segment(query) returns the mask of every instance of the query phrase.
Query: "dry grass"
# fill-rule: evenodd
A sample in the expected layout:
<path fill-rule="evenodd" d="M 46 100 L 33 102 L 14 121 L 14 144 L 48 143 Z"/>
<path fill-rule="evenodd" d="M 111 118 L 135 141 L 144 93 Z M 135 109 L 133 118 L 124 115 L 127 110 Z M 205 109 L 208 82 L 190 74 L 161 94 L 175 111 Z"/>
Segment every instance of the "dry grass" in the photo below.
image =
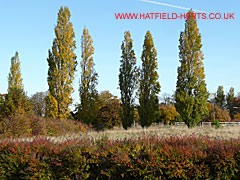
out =
<path fill-rule="evenodd" d="M 157 125 L 151 127 L 147 129 L 143 129 L 139 127 L 137 128 L 132 128 L 128 130 L 125 130 L 118 128 L 112 130 L 108 130 L 103 132 L 97 132 L 93 131 L 87 133 L 87 136 L 92 137 L 96 139 L 104 137 L 106 137 L 110 139 L 121 139 L 139 137 L 143 135 L 143 134 L 147 136 L 152 135 L 156 135 L 160 137 L 179 136 L 189 136 L 193 135 L 202 136 L 208 136 L 212 138 L 226 139 L 230 139 L 232 138 L 236 139 L 240 138 L 240 126 L 227 126 L 216 129 L 216 128 L 208 126 L 196 127 L 190 129 L 186 126 L 169 126 Z"/>
<path fill-rule="evenodd" d="M 156 135 L 160 137 L 179 136 L 190 136 L 194 135 L 201 136 L 209 136 L 210 138 L 225 139 L 232 139 L 230 138 L 236 139 L 240 138 L 240 126 L 228 126 L 217 129 L 213 127 L 206 126 L 191 128 L 193 129 L 188 129 L 187 126 L 170 126 L 156 125 L 146 129 L 142 129 L 141 127 L 131 128 L 127 130 L 120 128 L 116 128 L 112 130 L 101 131 L 99 132 L 91 130 L 84 133 L 72 134 L 68 134 L 61 136 L 43 136 L 23 138 L 13 138 L 7 140 L 14 141 L 31 141 L 36 138 L 43 138 L 55 143 L 57 143 L 69 140 L 85 138 L 89 138 L 94 141 L 102 139 L 121 140 L 131 138 L 138 138 L 142 136 L 147 136 Z"/>

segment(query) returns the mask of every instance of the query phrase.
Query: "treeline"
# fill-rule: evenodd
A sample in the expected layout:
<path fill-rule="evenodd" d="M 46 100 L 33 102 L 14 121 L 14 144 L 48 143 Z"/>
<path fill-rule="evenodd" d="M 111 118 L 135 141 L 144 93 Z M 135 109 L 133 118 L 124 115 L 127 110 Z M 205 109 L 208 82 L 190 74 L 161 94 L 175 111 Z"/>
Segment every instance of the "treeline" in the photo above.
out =
<path fill-rule="evenodd" d="M 149 30 L 146 32 L 141 59 L 141 67 L 137 67 L 136 63 L 137 61 L 134 50 L 131 35 L 129 31 L 125 32 L 121 47 L 122 55 L 120 59 L 119 78 L 119 87 L 121 95 L 120 99 L 106 91 L 100 93 L 97 91 L 98 79 L 98 74 L 95 70 L 95 66 L 93 56 L 94 52 L 93 41 L 87 28 L 85 26 L 81 38 L 81 60 L 78 67 L 77 57 L 75 53 L 76 45 L 75 34 L 73 29 L 73 25 L 70 20 L 70 10 L 66 7 L 61 7 L 58 13 L 57 24 L 55 28 L 55 37 L 53 41 L 52 47 L 48 52 L 48 76 L 47 80 L 49 88 L 46 93 L 42 92 L 36 93 L 30 99 L 26 96 L 22 82 L 19 56 L 17 52 L 11 60 L 11 66 L 8 78 L 8 93 L 1 96 L 0 103 L 0 119 L 8 119 L 20 114 L 29 114 L 34 113 L 40 116 L 44 116 L 51 119 L 74 119 L 84 123 L 97 129 L 110 128 L 121 125 L 126 129 L 132 126 L 133 123 L 137 121 L 143 127 L 148 127 L 153 123 L 158 122 L 173 123 L 176 121 L 184 121 L 188 127 L 194 127 L 201 121 L 215 119 L 222 120 L 219 116 L 226 115 L 230 112 L 231 117 L 234 118 L 234 92 L 230 92 L 226 99 L 227 103 L 222 102 L 222 96 L 218 92 L 216 98 L 216 102 L 208 102 L 209 94 L 206 87 L 203 60 L 204 60 L 201 41 L 201 35 L 198 28 L 196 19 L 192 18 L 186 20 L 185 25 L 185 30 L 180 34 L 179 45 L 179 57 L 180 65 L 178 68 L 178 73 L 176 91 L 173 96 L 173 100 L 168 103 L 160 104 L 158 95 L 161 87 L 159 83 L 157 51 L 154 45 L 153 38 Z M 74 90 L 72 84 L 79 66 L 81 74 L 79 89 L 80 102 L 73 113 L 68 107 L 73 104 L 72 94 Z M 189 14 L 194 13 L 190 9 Z M 224 120 L 229 118 L 224 116 Z M 211 105 L 216 103 L 218 106 Z"/>

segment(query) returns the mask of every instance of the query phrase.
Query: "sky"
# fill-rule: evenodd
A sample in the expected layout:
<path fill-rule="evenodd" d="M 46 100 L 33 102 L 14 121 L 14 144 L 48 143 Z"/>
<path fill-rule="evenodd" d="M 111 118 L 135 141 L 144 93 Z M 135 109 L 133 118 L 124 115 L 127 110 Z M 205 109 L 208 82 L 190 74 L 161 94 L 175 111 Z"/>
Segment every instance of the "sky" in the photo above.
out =
<path fill-rule="evenodd" d="M 57 23 L 57 13 L 61 6 L 66 6 L 70 9 L 71 17 L 76 37 L 77 45 L 76 53 L 78 62 L 80 62 L 81 53 L 80 42 L 81 37 L 84 26 L 88 29 L 92 37 L 95 50 L 94 58 L 95 68 L 99 75 L 99 80 L 98 91 L 108 90 L 113 94 L 119 96 L 120 92 L 118 88 L 118 79 L 121 51 L 121 44 L 123 40 L 125 31 L 130 31 L 133 39 L 133 44 L 139 66 L 141 64 L 141 56 L 144 37 L 148 30 L 151 32 L 158 55 L 158 65 L 159 81 L 161 85 L 161 94 L 166 93 L 173 94 L 176 87 L 177 75 L 177 68 L 180 64 L 178 55 L 179 51 L 178 49 L 180 32 L 184 30 L 185 19 L 169 20 L 116 20 L 115 13 L 186 13 L 188 8 L 192 8 L 196 11 L 211 13 L 234 13 L 235 20 L 198 20 L 198 27 L 202 36 L 202 50 L 205 58 L 204 60 L 207 88 L 209 92 L 216 92 L 218 86 L 223 85 L 226 93 L 230 87 L 234 87 L 236 92 L 240 92 L 240 56 L 239 52 L 240 48 L 240 18 L 239 14 L 240 0 L 200 0 L 124 0 L 69 0 L 0 0 L 0 21 L 1 25 L 0 32 L 0 93 L 6 93 L 8 85 L 7 79 L 10 69 L 11 59 L 17 50 L 20 56 L 22 76 L 25 90 L 29 96 L 37 92 L 48 90 L 47 77 L 48 66 L 47 63 L 48 49 L 51 49 L 54 37 L 54 28 Z M 78 66 L 74 83 L 74 91 L 73 97 L 75 103 L 79 102 L 79 97 L 78 93 L 80 73 L 80 66 Z"/>

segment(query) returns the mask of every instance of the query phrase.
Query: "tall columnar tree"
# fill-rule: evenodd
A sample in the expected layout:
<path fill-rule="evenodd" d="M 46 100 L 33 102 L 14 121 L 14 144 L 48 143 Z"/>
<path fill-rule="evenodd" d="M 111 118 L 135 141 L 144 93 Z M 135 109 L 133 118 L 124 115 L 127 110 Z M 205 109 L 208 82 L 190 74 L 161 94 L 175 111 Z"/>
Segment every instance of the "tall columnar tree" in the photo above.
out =
<path fill-rule="evenodd" d="M 14 57 L 11 58 L 11 63 L 10 72 L 8 78 L 8 92 L 5 97 L 3 108 L 3 115 L 8 117 L 17 115 L 18 114 L 23 114 L 26 112 L 30 112 L 31 110 L 31 108 L 29 100 L 24 91 L 23 86 L 21 74 L 20 62 L 18 52 L 16 52 Z"/>
<path fill-rule="evenodd" d="M 157 52 L 154 46 L 153 39 L 151 33 L 148 31 L 145 36 L 142 55 L 141 58 L 142 62 L 142 66 L 140 72 L 140 77 L 139 98 L 139 120 L 142 127 L 148 127 L 156 120 L 158 108 L 158 95 L 160 91 L 160 84 L 158 81 L 159 76 L 157 72 L 158 67 L 157 58 Z"/>
<path fill-rule="evenodd" d="M 201 41 L 201 35 L 197 26 L 197 21 L 192 15 L 193 11 L 191 9 L 189 12 L 190 16 L 185 23 L 185 31 L 180 34 L 179 56 L 181 65 L 178 68 L 178 73 L 176 91 L 175 95 L 176 107 L 177 111 L 181 116 L 182 120 L 183 120 L 189 128 L 193 127 L 199 123 L 203 119 L 207 112 L 207 100 L 209 95 L 207 91 L 205 80 L 204 67 L 203 62 L 204 58 L 201 50 L 202 46 Z"/>
<path fill-rule="evenodd" d="M 75 36 L 72 23 L 70 21 L 70 10 L 66 7 L 61 7 L 58 13 L 57 27 L 55 27 L 55 34 L 56 38 L 53 41 L 52 51 L 49 50 L 49 56 L 47 59 L 49 67 L 48 72 L 48 78 L 49 92 L 47 100 L 47 116 L 54 118 L 60 118 L 58 119 L 68 118 L 70 115 L 69 105 L 72 105 L 72 100 L 71 95 L 73 92 L 73 88 L 72 83 L 75 77 L 74 73 L 76 69 L 77 64 L 76 57 L 74 51 L 76 47 Z"/>
<path fill-rule="evenodd" d="M 12 89 L 13 88 L 23 89 L 23 84 L 22 82 L 23 80 L 21 76 L 21 72 L 19 56 L 18 52 L 16 52 L 14 57 L 11 58 L 11 63 L 10 72 L 8 78 L 8 91 Z"/>
<path fill-rule="evenodd" d="M 92 123 L 96 117 L 98 112 L 98 108 L 97 103 L 98 93 L 96 89 L 96 87 L 98 83 L 98 75 L 95 70 L 94 67 L 93 56 L 94 52 L 93 41 L 90 35 L 88 30 L 84 27 L 83 34 L 81 40 L 82 55 L 81 56 L 82 60 L 81 61 L 81 78 L 79 91 L 80 95 L 80 104 L 78 113 L 79 117 L 79 119 L 86 123 L 87 124 L 92 124 Z"/>
<path fill-rule="evenodd" d="M 122 52 L 122 54 L 120 62 L 121 63 L 120 67 L 119 82 L 121 97 L 121 104 L 122 108 L 121 115 L 121 119 L 123 127 L 126 129 L 132 125 L 134 120 L 134 113 L 135 115 L 134 108 L 134 90 L 136 89 L 137 85 L 137 72 L 138 72 L 136 64 L 136 58 L 135 53 L 133 49 L 133 41 L 131 38 L 130 32 L 125 32 L 124 37 L 121 48 Z"/>
<path fill-rule="evenodd" d="M 224 90 L 223 86 L 219 86 L 217 90 L 217 95 L 216 93 L 215 101 L 216 105 L 217 105 L 221 108 L 223 109 L 225 106 L 225 97 Z"/>
<path fill-rule="evenodd" d="M 229 90 L 229 91 L 226 97 L 227 104 L 226 105 L 228 111 L 231 117 L 232 119 L 234 115 L 234 104 L 233 104 L 235 96 L 234 92 L 234 88 L 232 86 Z"/>

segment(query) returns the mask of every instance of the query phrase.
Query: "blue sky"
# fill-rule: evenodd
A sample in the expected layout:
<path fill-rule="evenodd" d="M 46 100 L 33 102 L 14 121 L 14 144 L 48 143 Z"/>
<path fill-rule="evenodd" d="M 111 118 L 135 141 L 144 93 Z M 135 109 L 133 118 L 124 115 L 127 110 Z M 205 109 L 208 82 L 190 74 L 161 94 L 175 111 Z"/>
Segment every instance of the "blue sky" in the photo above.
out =
<path fill-rule="evenodd" d="M 60 7 L 65 6 L 69 7 L 72 16 L 71 18 L 76 36 L 77 45 L 76 54 L 80 63 L 80 40 L 84 25 L 88 28 L 94 42 L 95 51 L 94 60 L 96 64 L 96 70 L 99 75 L 98 91 L 109 90 L 115 95 L 119 95 L 118 82 L 119 66 L 119 62 L 121 54 L 121 43 L 123 39 L 124 31 L 130 30 L 134 43 L 134 47 L 139 66 L 141 63 L 141 56 L 143 41 L 147 30 L 151 31 L 158 54 L 159 69 L 158 70 L 161 87 L 161 94 L 165 92 L 172 94 L 175 89 L 177 77 L 177 67 L 179 66 L 178 49 L 180 32 L 184 30 L 184 20 L 179 19 L 175 20 L 116 20 L 114 14 L 118 12 L 139 13 L 184 13 L 188 11 L 186 10 L 134 0 L 89 0 L 87 1 L 79 0 L 7 0 L 9 1 L 0 0 L 0 20 L 1 24 L 0 33 L 0 93 L 5 93 L 7 90 L 7 78 L 9 71 L 11 58 L 18 50 L 20 57 L 23 81 L 25 89 L 29 95 L 41 91 L 45 91 L 48 89 L 47 80 L 47 72 L 48 68 L 46 59 L 54 37 L 54 28 L 57 22 L 57 14 Z M 215 92 L 218 85 L 223 85 L 227 92 L 232 85 L 236 92 L 240 92 L 240 73 L 239 69 L 240 65 L 240 56 L 239 52 L 240 44 L 240 31 L 239 14 L 240 0 L 234 0 L 222 1 L 216 0 L 203 0 L 199 1 L 193 0 L 153 0 L 158 2 L 190 8 L 197 9 L 211 13 L 235 13 L 235 20 L 198 20 L 198 25 L 202 38 L 206 79 L 207 87 L 209 92 Z M 79 66 L 74 86 L 75 92 L 73 96 L 76 102 L 78 102 L 78 86 L 80 70 Z"/>

